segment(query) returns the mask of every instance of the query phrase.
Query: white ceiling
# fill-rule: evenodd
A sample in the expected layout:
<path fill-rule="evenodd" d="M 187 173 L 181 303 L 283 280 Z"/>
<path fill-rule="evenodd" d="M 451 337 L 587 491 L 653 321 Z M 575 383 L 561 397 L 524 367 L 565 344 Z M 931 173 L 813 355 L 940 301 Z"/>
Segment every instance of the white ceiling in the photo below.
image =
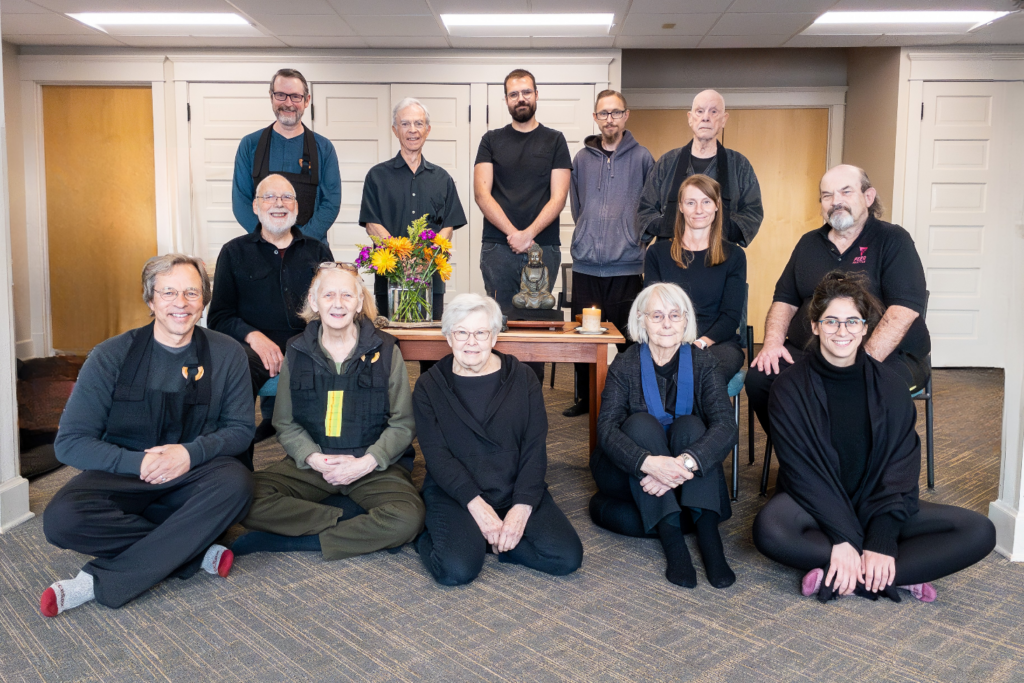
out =
<path fill-rule="evenodd" d="M 63 16 L 67 12 L 138 11 L 141 0 L 0 0 L 0 28 L 3 40 L 22 45 L 163 47 L 372 48 L 731 48 L 887 46 L 953 44 L 1024 44 L 1024 11 L 966 35 L 930 36 L 800 36 L 801 32 L 825 10 L 965 9 L 1014 10 L 1014 0 L 766 0 L 502 0 L 499 7 L 489 0 L 144 0 L 146 12 L 236 12 L 251 20 L 265 36 L 238 38 L 185 37 L 176 38 L 111 36 Z M 615 25 L 607 38 L 463 38 L 448 36 L 440 19 L 440 13 L 494 11 L 500 7 L 500 12 L 615 12 Z"/>

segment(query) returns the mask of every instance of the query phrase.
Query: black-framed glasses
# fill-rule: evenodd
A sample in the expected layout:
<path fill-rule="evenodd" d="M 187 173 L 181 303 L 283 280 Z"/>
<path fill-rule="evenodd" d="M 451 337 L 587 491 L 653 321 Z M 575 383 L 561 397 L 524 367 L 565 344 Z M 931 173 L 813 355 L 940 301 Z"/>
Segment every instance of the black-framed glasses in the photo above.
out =
<path fill-rule="evenodd" d="M 466 330 L 455 330 L 451 332 L 455 340 L 462 342 L 467 341 L 471 334 L 478 342 L 485 342 L 491 337 L 491 330 L 478 330 L 471 333 Z"/>
<path fill-rule="evenodd" d="M 604 121 L 608 119 L 609 117 L 614 120 L 619 120 L 627 113 L 623 110 L 614 110 L 609 112 L 607 111 L 596 112 L 595 115 L 598 120 Z"/>
<path fill-rule="evenodd" d="M 259 195 L 258 198 L 265 203 L 276 203 L 279 198 L 284 204 L 294 204 L 297 199 L 295 195 L 286 193 L 281 195 L 269 194 Z"/>
<path fill-rule="evenodd" d="M 298 104 L 304 102 L 306 98 L 306 94 L 288 93 L 273 91 L 272 95 L 275 101 L 282 102 L 289 100 L 294 104 Z"/>
<path fill-rule="evenodd" d="M 642 312 L 640 313 L 656 324 L 660 324 L 665 320 L 666 316 L 662 311 L 655 311 L 650 313 L 646 312 Z M 670 321 L 674 323 L 680 322 L 686 319 L 685 314 L 677 310 L 672 310 L 667 316 Z"/>
<path fill-rule="evenodd" d="M 323 262 L 319 264 L 318 269 L 322 270 L 325 269 L 343 269 L 358 274 L 358 268 L 354 263 L 344 262 Z"/>
<path fill-rule="evenodd" d="M 198 301 L 202 296 L 201 290 L 193 288 L 186 289 L 183 292 L 172 288 L 167 288 L 156 292 L 163 301 L 170 302 L 177 300 L 179 294 L 183 294 L 186 300 L 190 302 Z"/>
<path fill-rule="evenodd" d="M 829 317 L 818 321 L 818 323 L 824 331 L 830 334 L 835 333 L 839 330 L 840 325 L 844 325 L 849 333 L 854 335 L 860 333 L 864 328 L 866 324 L 866 320 L 862 318 L 850 318 L 845 320 Z"/>

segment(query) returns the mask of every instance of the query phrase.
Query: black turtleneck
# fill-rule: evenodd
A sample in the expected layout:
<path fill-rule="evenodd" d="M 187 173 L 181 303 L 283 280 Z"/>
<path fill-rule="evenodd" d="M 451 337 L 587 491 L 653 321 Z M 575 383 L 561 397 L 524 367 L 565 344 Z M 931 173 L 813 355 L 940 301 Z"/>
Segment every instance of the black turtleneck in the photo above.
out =
<path fill-rule="evenodd" d="M 826 360 L 819 349 L 815 347 L 811 359 L 812 368 L 822 378 L 827 400 L 831 443 L 838 453 L 841 484 L 851 498 L 860 487 L 872 448 L 872 435 L 868 410 L 865 371 L 865 357 L 863 349 L 858 349 L 854 364 L 847 367 L 837 367 Z M 888 513 L 873 517 L 865 531 L 864 549 L 895 557 L 897 553 L 897 538 L 901 524 Z"/>
<path fill-rule="evenodd" d="M 676 418 L 675 411 L 678 389 L 677 384 L 679 357 L 679 348 L 673 356 L 665 365 L 659 366 L 655 361 L 654 365 L 655 373 L 666 381 L 666 390 L 662 398 L 665 412 Z"/>

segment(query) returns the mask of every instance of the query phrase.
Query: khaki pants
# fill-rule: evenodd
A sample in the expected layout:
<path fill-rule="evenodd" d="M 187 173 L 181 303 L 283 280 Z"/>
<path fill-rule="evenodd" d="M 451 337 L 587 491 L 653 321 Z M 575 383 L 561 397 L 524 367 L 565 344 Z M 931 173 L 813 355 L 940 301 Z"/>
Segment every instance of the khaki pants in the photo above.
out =
<path fill-rule="evenodd" d="M 423 530 L 425 510 L 422 499 L 412 483 L 410 474 L 402 467 L 394 465 L 383 471 L 374 471 L 347 486 L 335 486 L 327 483 L 319 472 L 311 469 L 299 469 L 292 458 L 287 458 L 254 475 L 255 487 L 253 504 L 242 524 L 249 529 L 289 536 L 319 535 L 323 557 L 327 560 L 342 559 L 402 545 L 413 540 Z M 368 512 L 364 515 L 343 519 L 344 511 L 319 502 L 334 494 L 346 495 Z"/>

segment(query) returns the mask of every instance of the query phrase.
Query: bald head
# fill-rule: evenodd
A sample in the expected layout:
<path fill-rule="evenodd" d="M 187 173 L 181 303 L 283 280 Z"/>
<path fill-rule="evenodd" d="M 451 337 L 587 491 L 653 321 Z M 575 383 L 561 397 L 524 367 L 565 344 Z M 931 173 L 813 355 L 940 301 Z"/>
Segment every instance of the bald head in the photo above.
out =
<path fill-rule="evenodd" d="M 865 171 L 858 167 L 844 164 L 834 167 L 825 173 L 820 182 L 820 197 L 822 217 L 837 232 L 842 233 L 852 228 L 861 229 L 870 215 L 875 213 L 876 193 Z"/>
<path fill-rule="evenodd" d="M 691 110 L 687 113 L 688 122 L 696 140 L 702 143 L 707 143 L 716 138 L 725 127 L 728 117 L 725 108 L 724 99 L 721 94 L 714 90 L 704 90 L 696 95 L 693 101 Z"/>

